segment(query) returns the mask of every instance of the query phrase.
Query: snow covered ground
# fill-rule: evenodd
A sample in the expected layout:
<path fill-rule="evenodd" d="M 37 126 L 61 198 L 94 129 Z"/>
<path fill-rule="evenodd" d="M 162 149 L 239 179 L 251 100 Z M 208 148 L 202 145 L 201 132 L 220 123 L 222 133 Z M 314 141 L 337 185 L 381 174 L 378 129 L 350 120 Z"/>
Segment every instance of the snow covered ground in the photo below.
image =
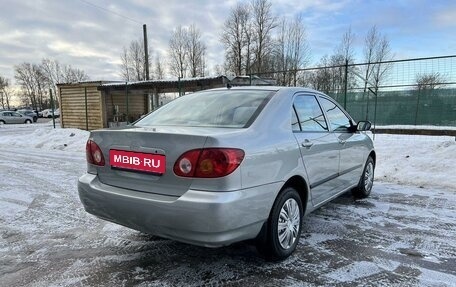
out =
<path fill-rule="evenodd" d="M 397 135 L 376 135 L 375 142 L 377 153 L 376 181 L 371 198 L 355 202 L 350 196 L 342 197 L 318 210 L 306 218 L 300 244 L 295 255 L 280 263 L 267 263 L 258 258 L 254 248 L 245 243 L 218 249 L 206 249 L 154 237 L 100 220 L 86 213 L 79 202 L 76 185 L 77 179 L 85 170 L 85 143 L 90 133 L 75 129 L 53 129 L 50 123 L 26 125 L 0 125 L 0 286 L 177 286 L 224 285 L 257 286 L 364 286 L 369 285 L 394 286 L 456 286 L 456 162 L 456 142 L 454 137 L 409 136 Z"/>

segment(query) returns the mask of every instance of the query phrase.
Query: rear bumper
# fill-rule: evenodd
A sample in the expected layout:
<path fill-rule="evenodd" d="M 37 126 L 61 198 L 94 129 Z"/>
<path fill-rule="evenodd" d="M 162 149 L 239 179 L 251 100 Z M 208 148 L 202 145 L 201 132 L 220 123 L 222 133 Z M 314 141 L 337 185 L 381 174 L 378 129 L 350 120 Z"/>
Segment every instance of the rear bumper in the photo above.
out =
<path fill-rule="evenodd" d="M 78 186 L 79 196 L 86 211 L 100 218 L 134 229 L 159 236 L 197 245 L 209 247 L 217 247 L 248 239 L 255 238 L 260 231 L 263 224 L 268 218 L 273 203 L 283 183 L 274 183 L 252 188 L 229 192 L 213 192 L 193 190 L 189 190 L 180 197 L 166 196 L 130 190 L 106 185 L 100 182 L 95 174 L 85 174 L 79 179 Z"/>

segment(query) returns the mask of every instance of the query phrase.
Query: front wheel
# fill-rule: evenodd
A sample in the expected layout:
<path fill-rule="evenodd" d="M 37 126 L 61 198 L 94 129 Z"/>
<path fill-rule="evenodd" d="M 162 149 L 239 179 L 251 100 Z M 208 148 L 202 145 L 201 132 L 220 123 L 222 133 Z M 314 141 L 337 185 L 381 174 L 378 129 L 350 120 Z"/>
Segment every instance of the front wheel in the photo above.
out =
<path fill-rule="evenodd" d="M 1 120 L 0 121 L 0 125 L 4 125 L 5 123 L 5 121 Z"/>
<path fill-rule="evenodd" d="M 353 194 L 356 198 L 360 198 L 360 199 L 368 197 L 370 194 L 372 189 L 374 178 L 374 172 L 375 166 L 373 158 L 369 156 L 367 160 L 364 168 L 363 173 L 359 181 L 358 186 L 354 189 L 353 190 Z"/>
<path fill-rule="evenodd" d="M 278 196 L 272 208 L 268 221 L 264 227 L 257 240 L 257 249 L 267 260 L 276 261 L 285 259 L 293 253 L 297 246 L 301 232 L 301 225 L 303 214 L 302 202 L 298 193 L 293 187 L 286 187 Z"/>
<path fill-rule="evenodd" d="M 30 124 L 33 122 L 29 119 L 27 119 L 26 121 L 25 119 L 25 124 Z"/>

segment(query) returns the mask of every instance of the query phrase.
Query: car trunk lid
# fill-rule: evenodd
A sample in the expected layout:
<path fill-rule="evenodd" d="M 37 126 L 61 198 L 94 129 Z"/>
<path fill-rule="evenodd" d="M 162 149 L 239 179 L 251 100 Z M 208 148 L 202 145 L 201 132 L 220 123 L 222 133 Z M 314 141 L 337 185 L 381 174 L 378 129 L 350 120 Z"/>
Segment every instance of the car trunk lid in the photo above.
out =
<path fill-rule="evenodd" d="M 93 132 L 91 137 L 98 145 L 102 150 L 106 163 L 104 167 L 97 167 L 97 171 L 100 182 L 108 185 L 145 192 L 175 196 L 180 196 L 188 190 L 192 182 L 192 178 L 184 178 L 176 176 L 173 171 L 174 164 L 181 154 L 189 150 L 194 149 L 203 148 L 207 139 L 210 134 L 207 129 L 197 128 L 159 127 L 155 128 L 151 127 L 129 127 L 121 129 L 113 129 L 97 131 Z M 160 168 L 154 173 L 131 169 L 132 165 L 137 161 L 142 161 L 140 155 L 144 155 L 165 161 L 165 167 L 160 172 Z M 138 160 L 132 159 L 124 165 L 120 161 L 116 163 L 111 161 L 113 158 L 111 154 L 113 150 L 120 151 L 115 154 L 125 154 L 131 158 L 138 154 Z M 158 166 L 158 161 L 152 164 Z"/>

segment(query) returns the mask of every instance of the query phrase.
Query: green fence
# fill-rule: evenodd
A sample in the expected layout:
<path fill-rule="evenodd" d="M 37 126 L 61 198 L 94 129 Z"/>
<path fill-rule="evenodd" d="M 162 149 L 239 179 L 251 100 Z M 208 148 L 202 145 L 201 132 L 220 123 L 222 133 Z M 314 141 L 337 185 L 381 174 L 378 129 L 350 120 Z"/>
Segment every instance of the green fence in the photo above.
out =
<path fill-rule="evenodd" d="M 275 79 L 278 85 L 293 85 L 309 87 L 326 93 L 338 101 L 357 120 L 369 120 L 378 125 L 417 125 L 456 126 L 456 55 L 436 57 L 398 60 L 372 63 L 345 63 L 340 65 L 322 66 L 295 70 L 266 72 L 255 74 L 260 77 Z"/>
<path fill-rule="evenodd" d="M 357 120 L 366 120 L 375 121 L 377 125 L 425 125 L 448 126 L 456 126 L 456 85 L 455 88 L 451 88 L 428 90 L 412 90 L 392 91 L 378 92 L 376 97 L 373 93 L 353 92 L 347 92 L 346 110 Z M 343 105 L 344 100 L 339 97 L 336 99 Z"/>

